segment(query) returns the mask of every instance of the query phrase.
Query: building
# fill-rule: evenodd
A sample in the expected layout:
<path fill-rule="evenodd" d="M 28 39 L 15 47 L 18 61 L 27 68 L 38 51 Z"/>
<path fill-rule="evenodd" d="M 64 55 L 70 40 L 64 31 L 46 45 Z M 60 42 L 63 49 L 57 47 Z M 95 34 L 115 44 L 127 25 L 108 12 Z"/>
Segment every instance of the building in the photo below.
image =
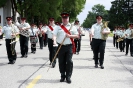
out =
<path fill-rule="evenodd" d="M 0 26 L 4 27 L 2 26 L 6 25 L 6 17 L 8 16 L 12 17 L 12 5 L 10 0 L 7 0 L 6 5 L 5 3 L 4 7 L 0 7 Z M 20 16 L 19 15 L 16 11 L 16 18 Z"/>

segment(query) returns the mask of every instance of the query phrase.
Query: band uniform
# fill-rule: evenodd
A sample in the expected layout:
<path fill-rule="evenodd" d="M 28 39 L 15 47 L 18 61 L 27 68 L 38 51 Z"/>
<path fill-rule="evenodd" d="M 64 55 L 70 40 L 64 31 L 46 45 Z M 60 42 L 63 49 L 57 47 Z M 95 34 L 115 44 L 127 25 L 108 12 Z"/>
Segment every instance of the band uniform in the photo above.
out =
<path fill-rule="evenodd" d="M 15 48 L 16 42 L 15 42 L 11 44 L 10 43 L 16 39 L 16 35 L 20 34 L 19 33 L 19 29 L 18 31 L 17 25 L 16 27 L 13 23 L 12 25 L 12 18 L 10 17 L 6 17 L 7 23 L 7 25 L 3 27 L 2 32 L 3 34 L 4 32 L 6 45 L 7 54 L 9 62 L 8 64 L 14 64 L 17 58 L 17 56 Z"/>

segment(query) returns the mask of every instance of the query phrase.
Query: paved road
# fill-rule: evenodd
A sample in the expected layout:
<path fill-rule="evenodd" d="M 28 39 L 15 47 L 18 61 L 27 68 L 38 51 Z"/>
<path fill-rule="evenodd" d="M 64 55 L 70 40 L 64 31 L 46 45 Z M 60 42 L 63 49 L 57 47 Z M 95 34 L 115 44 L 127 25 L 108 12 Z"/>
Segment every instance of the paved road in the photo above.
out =
<path fill-rule="evenodd" d="M 39 46 L 37 46 L 37 50 L 36 54 L 31 54 L 30 48 L 29 50 L 29 54 L 28 58 L 18 58 L 22 55 L 20 55 L 20 51 L 19 42 L 17 42 L 16 48 L 18 57 L 16 63 L 13 65 L 6 64 L 8 63 L 5 47 L 5 41 L 0 41 L 2 44 L 2 46 L 0 46 L 0 88 L 133 88 L 133 59 L 130 55 L 126 56 L 125 57 L 125 52 L 121 52 L 117 49 L 113 47 L 112 40 L 111 36 L 108 38 L 106 46 L 105 55 L 105 59 L 104 63 L 105 69 L 95 68 L 94 67 L 93 54 L 91 50 L 89 45 L 89 41 L 88 32 L 86 32 L 86 36 L 83 37 L 81 51 L 79 55 L 73 55 L 73 61 L 74 65 L 72 79 L 72 83 L 70 84 L 65 83 L 67 82 L 59 82 L 60 78 L 59 68 L 57 63 L 55 68 L 50 68 L 48 72 L 47 71 L 50 65 L 49 64 L 48 56 L 49 52 L 48 53 L 48 48 L 46 47 L 42 50 L 39 49 Z"/>

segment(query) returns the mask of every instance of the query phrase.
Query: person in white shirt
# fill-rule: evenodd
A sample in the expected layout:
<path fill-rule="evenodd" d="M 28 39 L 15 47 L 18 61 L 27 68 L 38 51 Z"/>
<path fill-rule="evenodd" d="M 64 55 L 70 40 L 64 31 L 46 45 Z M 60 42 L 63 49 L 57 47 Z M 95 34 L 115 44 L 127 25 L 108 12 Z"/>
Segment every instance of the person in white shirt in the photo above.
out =
<path fill-rule="evenodd" d="M 55 30 L 56 26 L 54 22 L 54 18 L 53 17 L 49 18 L 49 26 L 48 25 L 46 29 L 44 29 L 44 32 L 47 33 L 47 36 L 48 36 L 49 61 L 50 61 L 50 66 L 52 62 L 52 66 L 54 68 L 56 64 L 56 59 L 53 61 L 53 58 L 54 58 L 58 46 L 53 46 L 53 33 L 52 32 Z M 53 62 L 52 61 L 53 61 Z"/>
<path fill-rule="evenodd" d="M 7 25 L 3 27 L 1 35 L 2 34 L 4 33 L 5 37 L 6 45 L 7 54 L 9 62 L 8 64 L 14 64 L 17 58 L 16 52 L 15 48 L 16 42 L 15 42 L 11 44 L 10 43 L 16 40 L 16 37 L 19 33 L 19 29 L 18 31 L 17 25 L 16 27 L 13 23 L 12 25 L 12 18 L 10 17 L 6 17 L 7 23 Z"/>
<path fill-rule="evenodd" d="M 79 38 L 78 32 L 76 28 L 76 27 L 69 23 L 69 14 L 64 12 L 64 13 L 61 14 L 62 19 L 62 23 L 59 27 L 58 25 L 53 32 L 53 38 L 54 44 L 55 46 L 58 42 L 59 46 L 58 44 L 59 48 L 61 45 L 61 47 L 58 53 L 59 64 L 59 68 L 61 76 L 60 82 L 64 82 L 65 78 L 67 83 L 71 83 L 71 79 L 73 68 L 73 64 L 72 57 L 74 52 L 75 54 L 75 51 L 73 50 L 75 50 L 73 38 Z"/>
<path fill-rule="evenodd" d="M 42 23 L 39 23 L 38 30 L 38 35 L 39 41 L 40 49 L 43 49 L 43 45 L 44 35 L 43 30 L 44 32 L 44 28 Z"/>
<path fill-rule="evenodd" d="M 130 44 L 130 54 L 132 57 L 132 52 L 131 54 L 132 50 L 132 46 L 131 48 L 132 44 L 131 46 L 132 42 L 131 31 L 133 29 L 133 25 L 131 24 L 129 24 L 129 28 L 127 29 L 125 33 L 126 37 L 126 51 L 125 55 L 128 55 L 129 46 Z"/>
<path fill-rule="evenodd" d="M 116 26 L 113 31 L 113 44 L 115 48 L 116 45 L 116 34 L 117 26 Z"/>
<path fill-rule="evenodd" d="M 31 53 L 35 54 L 36 52 L 36 44 L 38 41 L 37 34 L 38 36 L 37 31 L 38 33 L 38 29 L 36 28 L 34 23 L 31 24 L 31 29 L 29 29 L 30 34 L 30 38 L 31 48 Z"/>
<path fill-rule="evenodd" d="M 106 28 L 102 29 L 103 24 L 102 21 L 103 17 L 101 15 L 97 15 L 96 17 L 97 23 L 93 24 L 91 28 L 91 36 L 93 37 L 93 41 L 92 45 L 93 43 L 92 47 L 93 45 L 93 49 L 95 64 L 95 68 L 98 68 L 98 54 L 100 54 L 100 57 L 99 60 L 100 58 L 99 62 L 101 69 L 104 69 L 103 63 L 104 59 L 105 48 L 106 44 L 106 40 L 103 39 L 103 35 L 106 35 L 110 33 L 110 29 L 108 28 Z"/>
<path fill-rule="evenodd" d="M 20 44 L 21 54 L 21 58 L 25 57 L 26 59 L 28 56 L 28 49 L 29 35 L 30 37 L 29 32 L 30 27 L 29 23 L 26 22 L 26 18 L 24 17 L 22 17 L 21 19 L 21 23 L 22 24 L 18 25 L 20 33 L 20 38 L 19 36 L 20 40 Z"/>

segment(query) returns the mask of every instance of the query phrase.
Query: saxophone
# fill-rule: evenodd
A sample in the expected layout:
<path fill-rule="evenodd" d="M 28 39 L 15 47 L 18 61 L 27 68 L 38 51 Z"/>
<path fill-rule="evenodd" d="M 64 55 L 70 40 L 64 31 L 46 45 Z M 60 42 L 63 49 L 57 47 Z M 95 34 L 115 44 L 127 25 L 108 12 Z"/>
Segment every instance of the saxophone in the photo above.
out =
<path fill-rule="evenodd" d="M 108 38 L 108 34 L 102 34 L 102 30 L 103 32 L 105 28 L 107 31 L 109 30 L 108 25 L 109 21 L 104 21 L 102 27 L 101 34 L 102 40 L 106 40 Z"/>

